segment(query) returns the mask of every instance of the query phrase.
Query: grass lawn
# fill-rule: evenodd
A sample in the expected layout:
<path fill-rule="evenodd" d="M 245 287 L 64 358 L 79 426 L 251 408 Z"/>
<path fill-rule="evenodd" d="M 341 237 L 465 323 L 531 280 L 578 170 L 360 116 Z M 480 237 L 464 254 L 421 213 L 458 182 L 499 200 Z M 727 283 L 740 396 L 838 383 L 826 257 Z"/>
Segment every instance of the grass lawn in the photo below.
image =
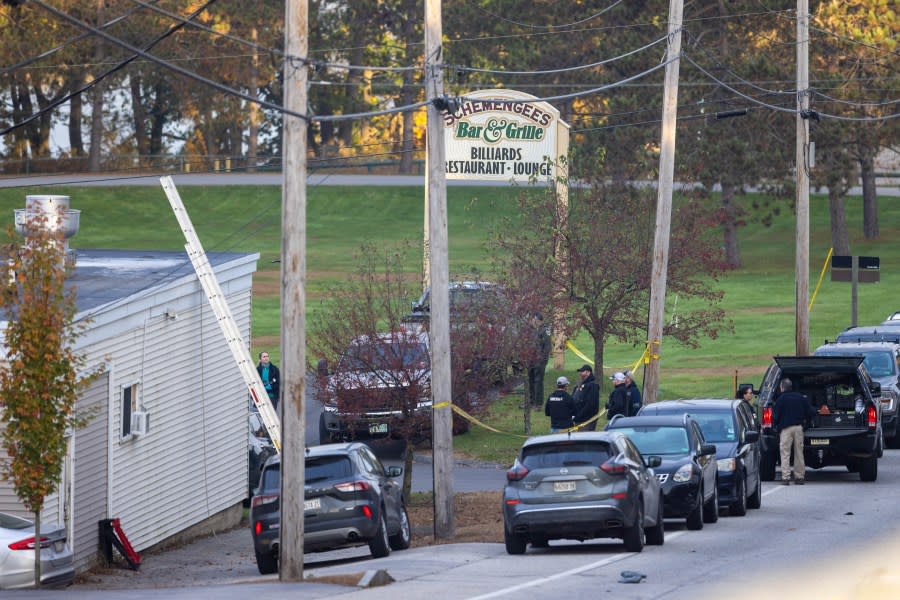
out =
<path fill-rule="evenodd" d="M 723 306 L 734 325 L 734 332 L 702 341 L 698 348 L 685 348 L 663 341 L 660 398 L 732 396 L 734 381 L 758 383 L 772 356 L 794 352 L 794 242 L 795 220 L 789 209 L 785 209 L 769 228 L 752 222 L 739 231 L 744 267 L 726 274 L 716 285 L 725 292 Z M 341 281 L 355 269 L 355 255 L 363 239 L 387 246 L 405 239 L 417 244 L 422 234 L 423 190 L 415 187 L 353 187 L 317 186 L 308 189 L 307 233 L 308 309 L 316 312 L 327 299 L 328 286 Z M 266 348 L 279 363 L 279 294 L 280 188 L 276 186 L 238 186 L 216 187 L 186 186 L 179 190 L 206 251 L 259 252 L 261 257 L 254 280 L 252 352 Z M 13 222 L 13 209 L 23 207 L 26 194 L 62 194 L 71 196 L 71 207 L 82 211 L 80 232 L 71 241 L 71 247 L 181 249 L 185 243 L 161 187 L 148 187 L 0 189 L 0 220 L 5 226 Z M 856 254 L 881 257 L 881 283 L 858 286 L 858 324 L 877 324 L 900 306 L 892 296 L 900 281 L 900 245 L 895 243 L 900 225 L 900 203 L 881 200 L 879 212 L 880 238 L 869 242 L 862 237 L 861 199 L 853 197 L 846 202 L 852 252 Z M 485 245 L 492 223 L 512 206 L 516 189 L 451 187 L 448 191 L 451 274 L 462 275 L 487 264 Z M 508 462 L 523 435 L 521 395 L 513 393 L 497 403 L 486 421 L 512 435 L 499 435 L 476 428 L 455 440 L 456 447 L 473 455 Z M 832 283 L 827 272 L 810 314 L 810 350 L 850 325 L 851 288 L 849 283 Z M 811 197 L 810 288 L 811 296 L 831 243 L 827 198 L 818 195 Z M 629 367 L 642 353 L 642 344 L 608 343 L 605 354 L 608 371 Z M 547 371 L 547 391 L 561 372 L 572 378 L 583 359 L 569 352 L 564 372 Z M 667 298 L 667 322 L 691 306 L 682 299 Z M 420 277 L 420 259 L 414 251 L 407 260 L 410 279 Z M 584 332 L 573 343 L 590 357 L 594 346 Z M 533 432 L 547 432 L 547 420 L 540 411 L 533 417 Z"/>

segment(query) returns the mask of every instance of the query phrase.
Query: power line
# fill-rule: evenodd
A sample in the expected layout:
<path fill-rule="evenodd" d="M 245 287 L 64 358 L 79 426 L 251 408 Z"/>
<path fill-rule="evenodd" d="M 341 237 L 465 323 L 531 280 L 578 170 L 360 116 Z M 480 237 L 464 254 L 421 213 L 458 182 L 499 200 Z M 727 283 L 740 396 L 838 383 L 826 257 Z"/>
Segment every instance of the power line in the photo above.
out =
<path fill-rule="evenodd" d="M 563 28 L 581 24 L 587 22 L 596 18 L 611 10 L 623 2 L 623 0 L 616 0 L 613 4 L 589 16 L 574 22 L 562 24 L 550 25 L 537 25 L 520 22 L 498 15 L 483 8 L 474 3 L 475 8 L 499 20 L 523 27 L 529 28 L 540 29 Z"/>

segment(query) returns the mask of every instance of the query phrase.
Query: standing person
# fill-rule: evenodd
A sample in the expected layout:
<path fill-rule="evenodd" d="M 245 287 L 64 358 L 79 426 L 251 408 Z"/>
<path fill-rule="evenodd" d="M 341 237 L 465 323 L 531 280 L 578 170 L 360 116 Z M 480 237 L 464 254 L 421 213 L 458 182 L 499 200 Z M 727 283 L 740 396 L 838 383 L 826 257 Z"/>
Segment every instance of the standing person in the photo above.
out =
<path fill-rule="evenodd" d="M 744 385 L 739 387 L 736 394 L 736 399 L 741 399 L 746 402 L 748 407 L 753 408 L 754 393 L 752 385 Z"/>
<path fill-rule="evenodd" d="M 610 379 L 613 381 L 614 385 L 606 405 L 607 413 L 607 419 L 610 420 L 616 415 L 628 416 L 628 400 L 626 388 L 626 379 L 624 373 L 620 372 L 616 372 Z"/>
<path fill-rule="evenodd" d="M 547 399 L 545 407 L 545 415 L 550 417 L 550 421 L 551 433 L 567 430 L 574 425 L 575 404 L 573 398 L 566 389 L 570 382 L 564 375 L 557 379 L 556 385 L 556 389 Z"/>
<path fill-rule="evenodd" d="M 806 420 L 815 415 L 816 410 L 803 394 L 792 391 L 792 381 L 785 377 L 781 382 L 780 387 L 781 393 L 775 402 L 773 413 L 773 425 L 780 430 L 780 456 L 783 485 L 790 485 L 791 473 L 791 452 L 793 448 L 794 460 L 794 479 L 796 485 L 803 485 L 805 476 L 805 465 L 803 451 L 804 437 L 803 430 Z"/>
<path fill-rule="evenodd" d="M 280 374 L 279 370 L 270 360 L 269 353 L 265 351 L 259 353 L 259 362 L 257 366 L 257 370 L 268 395 L 269 399 L 273 403 L 273 408 L 277 411 L 280 387 Z"/>
<path fill-rule="evenodd" d="M 574 417 L 575 424 L 580 425 L 586 423 L 583 427 L 578 428 L 582 431 L 594 431 L 596 428 L 596 420 L 587 423 L 599 413 L 599 385 L 594 378 L 592 367 L 585 363 L 578 371 L 581 381 L 576 387 L 573 395 L 576 411 Z"/>
<path fill-rule="evenodd" d="M 642 405 L 642 395 L 640 389 L 634 382 L 631 371 L 625 371 L 624 374 L 628 409 L 627 416 L 636 416 Z"/>

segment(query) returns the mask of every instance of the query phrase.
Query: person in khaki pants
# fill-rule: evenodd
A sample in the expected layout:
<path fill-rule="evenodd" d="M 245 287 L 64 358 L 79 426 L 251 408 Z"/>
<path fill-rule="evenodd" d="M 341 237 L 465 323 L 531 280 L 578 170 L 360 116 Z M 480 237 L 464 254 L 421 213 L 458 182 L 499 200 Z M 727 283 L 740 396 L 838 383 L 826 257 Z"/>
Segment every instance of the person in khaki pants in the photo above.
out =
<path fill-rule="evenodd" d="M 773 424 L 780 430 L 780 451 L 782 478 L 782 485 L 789 485 L 791 480 L 791 453 L 793 449 L 794 461 L 794 481 L 796 485 L 803 485 L 805 476 L 805 465 L 803 451 L 804 436 L 803 431 L 804 423 L 816 413 L 815 409 L 804 395 L 793 391 L 791 379 L 785 378 L 781 382 L 780 387 L 781 393 L 776 400 L 773 412 Z"/>

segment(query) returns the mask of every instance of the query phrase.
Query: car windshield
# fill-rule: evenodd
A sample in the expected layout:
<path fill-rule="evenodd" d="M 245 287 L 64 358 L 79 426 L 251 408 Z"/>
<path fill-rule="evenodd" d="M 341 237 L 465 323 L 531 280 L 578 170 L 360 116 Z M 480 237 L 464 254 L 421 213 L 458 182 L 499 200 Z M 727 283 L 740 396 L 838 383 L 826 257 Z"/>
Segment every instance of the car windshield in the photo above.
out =
<path fill-rule="evenodd" d="M 679 426 L 640 426 L 638 427 L 627 427 L 615 428 L 615 430 L 626 434 L 638 448 L 642 455 L 683 455 L 689 453 L 689 447 L 687 435 L 685 429 Z"/>
<path fill-rule="evenodd" d="M 264 494 L 280 493 L 280 465 L 275 464 L 264 469 L 260 482 L 259 493 Z"/>
<path fill-rule="evenodd" d="M 851 348 L 845 350 L 835 349 L 830 349 L 823 351 L 817 351 L 815 355 L 833 356 L 856 355 L 864 355 L 864 364 L 867 370 L 872 377 L 879 378 L 889 377 L 897 374 L 897 366 L 892 352 L 884 350 L 878 350 L 862 351 Z"/>
<path fill-rule="evenodd" d="M 554 444 L 547 444 L 527 447 L 523 449 L 521 462 L 529 469 L 548 468 L 557 468 L 569 466 L 591 465 L 598 466 L 607 461 L 610 457 L 609 445 L 603 442 L 565 442 Z"/>
<path fill-rule="evenodd" d="M 342 455 L 335 455 L 331 456 L 326 456 L 307 458 L 305 464 L 305 481 L 307 484 L 331 479 L 343 479 L 351 476 L 353 472 L 349 457 Z"/>
<path fill-rule="evenodd" d="M 398 340 L 366 344 L 357 344 L 348 349 L 342 357 L 339 369 L 345 371 L 398 371 L 406 369 L 428 368 L 429 359 L 427 346 L 423 343 Z"/>
<path fill-rule="evenodd" d="M 706 442 L 712 443 L 723 442 L 734 442 L 736 439 L 736 431 L 733 412 L 729 411 L 707 411 L 691 413 L 691 415 L 700 427 Z"/>
<path fill-rule="evenodd" d="M 0 513 L 0 528 L 17 530 L 22 529 L 29 529 L 34 526 L 32 522 L 11 514 L 4 513 Z"/>

